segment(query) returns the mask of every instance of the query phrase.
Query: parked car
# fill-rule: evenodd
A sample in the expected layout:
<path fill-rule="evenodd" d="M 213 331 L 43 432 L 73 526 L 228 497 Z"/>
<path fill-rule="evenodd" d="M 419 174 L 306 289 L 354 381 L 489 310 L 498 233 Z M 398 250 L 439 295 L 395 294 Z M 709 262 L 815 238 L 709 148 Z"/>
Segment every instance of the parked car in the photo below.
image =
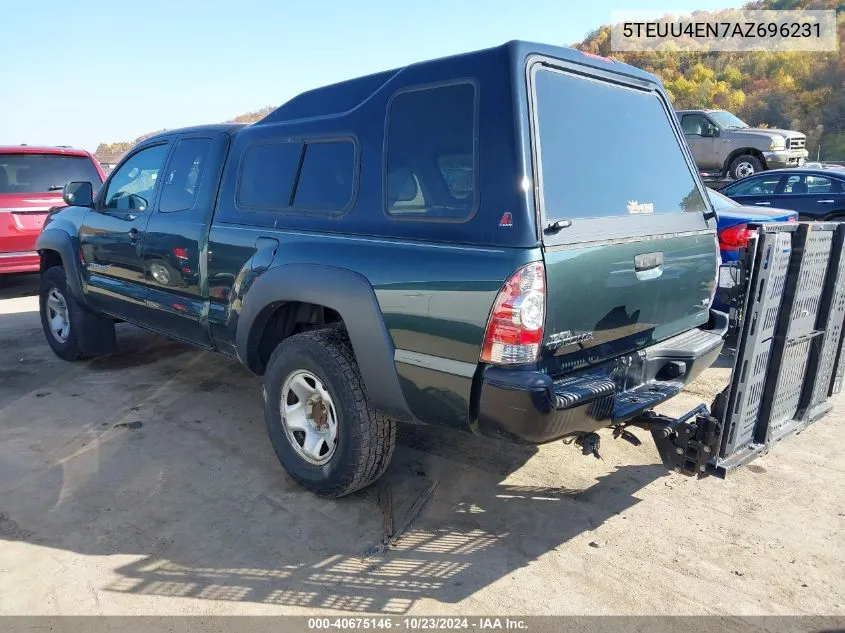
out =
<path fill-rule="evenodd" d="M 835 163 L 831 163 L 817 162 L 805 162 L 802 167 L 806 169 L 826 169 L 845 170 L 845 165 Z"/>
<path fill-rule="evenodd" d="M 799 217 L 798 212 L 786 209 L 754 206 L 744 206 L 720 192 L 708 187 L 707 193 L 717 213 L 717 227 L 720 251 L 722 262 L 735 262 L 738 258 L 738 251 L 746 246 L 753 233 L 747 229 L 749 224 L 765 222 L 786 221 L 797 221 Z"/>
<path fill-rule="evenodd" d="M 740 179 L 765 170 L 801 166 L 807 158 L 806 136 L 798 131 L 764 128 L 753 128 L 731 113 L 723 110 L 682 110 L 677 112 L 685 138 L 702 173 L 719 178 L 728 176 L 734 179 Z"/>
<path fill-rule="evenodd" d="M 371 484 L 384 472 L 394 448 L 397 420 L 447 426 L 517 442 L 540 443 L 571 437 L 586 454 L 597 454 L 598 428 L 634 423 L 662 431 L 655 436 L 667 466 L 700 476 L 719 439 L 714 418 L 671 420 L 645 414 L 681 389 L 719 356 L 728 317 L 709 310 L 716 283 L 718 254 L 707 197 L 657 78 L 630 66 L 568 49 L 514 41 L 501 47 L 417 64 L 305 92 L 251 126 L 213 125 L 161 133 L 138 144 L 116 167 L 96 197 L 87 182 L 69 183 L 64 194 L 69 207 L 51 215 L 37 243 L 42 262 L 41 315 L 46 340 L 59 357 L 72 361 L 114 350 L 114 319 L 125 320 L 203 348 L 230 354 L 264 379 L 265 415 L 270 439 L 282 464 L 300 484 L 322 495 L 341 496 Z M 147 267 L 147 255 L 177 253 L 180 263 L 198 276 L 158 276 Z M 608 188 L 594 164 L 615 163 L 614 186 Z M 632 117 L 607 116 L 622 110 Z"/>
<path fill-rule="evenodd" d="M 721 192 L 739 203 L 747 206 L 766 207 L 783 207 L 797 211 L 801 220 L 840 220 L 845 218 L 845 171 L 832 169 L 800 169 L 773 170 L 734 182 L 722 188 Z"/>
<path fill-rule="evenodd" d="M 91 182 L 93 187 L 99 187 L 104 179 L 104 174 L 91 154 L 83 150 L 61 147 L 0 146 L 0 274 L 13 273 L 39 272 L 40 259 L 34 245 L 47 214 L 53 207 L 63 205 L 62 188 L 68 182 L 81 180 Z"/>
<path fill-rule="evenodd" d="M 734 315 L 741 301 L 744 282 L 739 265 L 740 254 L 755 233 L 748 225 L 755 223 L 798 220 L 798 213 L 790 210 L 774 208 L 764 208 L 753 206 L 744 206 L 715 190 L 708 188 L 708 195 L 717 214 L 717 231 L 722 264 L 720 268 L 719 282 L 713 308 Z"/>

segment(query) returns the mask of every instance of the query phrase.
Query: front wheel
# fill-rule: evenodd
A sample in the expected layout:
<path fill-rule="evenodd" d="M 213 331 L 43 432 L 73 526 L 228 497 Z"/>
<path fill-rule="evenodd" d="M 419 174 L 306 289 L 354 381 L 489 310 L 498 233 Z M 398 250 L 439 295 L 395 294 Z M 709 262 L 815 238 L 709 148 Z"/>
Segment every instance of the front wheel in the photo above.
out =
<path fill-rule="evenodd" d="M 292 478 L 304 487 L 322 496 L 341 497 L 366 487 L 380 477 L 387 468 L 395 446 L 396 428 L 395 422 L 381 414 L 368 402 L 359 370 L 345 332 L 337 329 L 323 329 L 298 334 L 283 341 L 271 355 L 264 378 L 265 398 L 265 417 L 271 442 L 280 461 Z"/>
<path fill-rule="evenodd" d="M 764 170 L 762 162 L 754 156 L 748 155 L 740 155 L 731 162 L 729 169 L 730 176 L 735 180 L 742 179 Z"/>
<path fill-rule="evenodd" d="M 115 334 L 113 321 L 88 311 L 75 300 L 69 289 L 64 267 L 51 267 L 42 274 L 41 281 L 39 303 L 42 327 L 48 343 L 55 354 L 66 361 L 75 361 L 110 352 L 114 347 Z"/>

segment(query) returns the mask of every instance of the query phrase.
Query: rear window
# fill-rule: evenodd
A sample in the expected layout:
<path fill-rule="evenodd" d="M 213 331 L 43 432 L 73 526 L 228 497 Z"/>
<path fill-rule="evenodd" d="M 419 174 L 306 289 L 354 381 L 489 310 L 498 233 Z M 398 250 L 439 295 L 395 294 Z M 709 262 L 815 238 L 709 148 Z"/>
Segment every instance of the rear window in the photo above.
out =
<path fill-rule="evenodd" d="M 385 193 L 387 213 L 394 218 L 421 219 L 440 221 L 464 221 L 472 215 L 477 205 L 475 139 L 476 135 L 475 86 L 467 83 L 417 90 L 401 93 L 392 100 L 388 117 Z"/>
<path fill-rule="evenodd" d="M 684 211 L 702 213 L 706 207 L 661 100 L 656 94 L 548 69 L 540 69 L 535 76 L 537 123 L 544 209 L 547 218 L 595 218 L 647 214 L 663 214 Z"/>
<path fill-rule="evenodd" d="M 0 154 L 0 193 L 40 193 L 61 190 L 66 183 L 74 181 L 90 181 L 96 191 L 102 183 L 101 176 L 89 157 L 50 154 L 22 153 L 20 154 Z"/>

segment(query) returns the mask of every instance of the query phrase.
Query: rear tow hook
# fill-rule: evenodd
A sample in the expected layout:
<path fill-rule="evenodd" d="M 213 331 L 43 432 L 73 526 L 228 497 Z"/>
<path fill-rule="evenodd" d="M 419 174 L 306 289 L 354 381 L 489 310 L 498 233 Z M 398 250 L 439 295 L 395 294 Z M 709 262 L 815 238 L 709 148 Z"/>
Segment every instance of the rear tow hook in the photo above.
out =
<path fill-rule="evenodd" d="M 717 452 L 722 433 L 722 423 L 712 415 L 706 405 L 703 404 L 677 419 L 648 411 L 628 422 L 627 426 L 636 426 L 650 431 L 662 461 L 667 468 L 687 476 L 695 476 L 702 478 L 708 475 L 707 464 Z"/>

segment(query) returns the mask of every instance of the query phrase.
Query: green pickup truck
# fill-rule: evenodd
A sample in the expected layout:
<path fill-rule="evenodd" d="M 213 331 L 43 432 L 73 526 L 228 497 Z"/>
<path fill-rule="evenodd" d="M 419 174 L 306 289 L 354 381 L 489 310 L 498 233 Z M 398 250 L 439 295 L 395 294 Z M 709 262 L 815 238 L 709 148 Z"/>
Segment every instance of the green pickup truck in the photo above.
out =
<path fill-rule="evenodd" d="M 679 110 L 677 114 L 687 142 L 699 169 L 703 175 L 736 179 L 744 178 L 764 170 L 802 166 L 808 157 L 805 134 L 790 130 L 763 128 L 753 128 L 731 113 L 723 110 Z"/>
<path fill-rule="evenodd" d="M 716 442 L 706 419 L 691 430 L 648 414 L 712 363 L 721 350 L 727 318 L 709 309 L 716 287 L 719 253 L 712 210 L 665 93 L 655 77 L 630 66 L 568 49 L 513 41 L 500 47 L 403 67 L 302 93 L 253 125 L 210 125 L 161 133 L 133 147 L 94 196 L 90 183 L 68 183 L 63 194 L 67 206 L 51 213 L 36 244 L 42 260 L 41 314 L 46 340 L 59 357 L 71 361 L 111 352 L 115 346 L 115 321 L 125 321 L 237 359 L 264 380 L 265 415 L 270 439 L 284 467 L 299 483 L 324 496 L 340 496 L 365 487 L 383 474 L 394 448 L 397 422 L 442 425 L 517 442 L 540 443 L 572 437 L 585 453 L 597 453 L 597 429 L 634 424 L 660 432 L 664 462 L 699 475 Z M 611 173 L 596 169 L 609 155 L 618 167 Z"/>

